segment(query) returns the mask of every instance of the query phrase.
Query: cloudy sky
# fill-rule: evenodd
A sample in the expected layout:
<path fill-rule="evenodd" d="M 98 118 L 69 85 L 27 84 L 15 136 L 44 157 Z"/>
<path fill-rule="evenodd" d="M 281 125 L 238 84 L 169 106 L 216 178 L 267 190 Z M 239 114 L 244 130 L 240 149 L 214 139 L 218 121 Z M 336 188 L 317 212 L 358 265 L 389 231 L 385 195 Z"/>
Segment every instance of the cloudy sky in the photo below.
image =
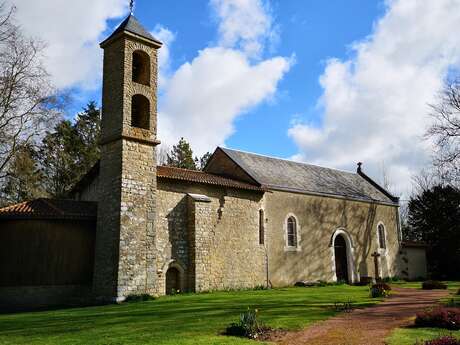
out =
<path fill-rule="evenodd" d="M 363 161 L 365 170 L 378 180 L 382 178 L 382 170 L 387 170 L 393 191 L 398 194 L 408 192 L 411 176 L 430 161 L 430 144 L 421 138 L 430 121 L 428 104 L 433 103 L 445 78 L 460 73 L 460 37 L 457 33 L 460 20 L 460 0 L 328 0 L 177 0 L 159 1 L 137 0 L 135 15 L 154 35 L 165 43 L 160 56 L 159 139 L 170 145 L 182 136 L 189 140 L 197 153 L 212 151 L 218 145 L 354 171 L 357 161 Z M 14 0 L 17 10 L 17 20 L 25 32 L 47 42 L 46 64 L 56 86 L 71 92 L 74 100 L 67 115 L 71 117 L 89 100 L 100 102 L 102 52 L 97 45 L 128 15 L 128 0 Z"/>

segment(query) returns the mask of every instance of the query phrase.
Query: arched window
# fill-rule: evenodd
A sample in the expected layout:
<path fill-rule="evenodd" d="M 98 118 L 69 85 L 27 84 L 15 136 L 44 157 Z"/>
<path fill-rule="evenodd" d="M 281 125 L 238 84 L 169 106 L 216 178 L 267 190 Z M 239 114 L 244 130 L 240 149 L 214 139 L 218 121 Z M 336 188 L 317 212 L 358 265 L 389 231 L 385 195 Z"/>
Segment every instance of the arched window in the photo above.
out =
<path fill-rule="evenodd" d="M 385 228 L 383 224 L 379 224 L 378 227 L 378 234 L 379 248 L 382 249 L 386 249 L 386 243 Z"/>
<path fill-rule="evenodd" d="M 292 216 L 290 216 L 287 220 L 287 246 L 290 247 L 297 247 L 297 226 L 296 219 Z"/>
<path fill-rule="evenodd" d="M 137 94 L 132 97 L 131 112 L 131 126 L 145 129 L 149 129 L 150 125 L 150 105 L 149 101 L 145 96 Z"/>
<path fill-rule="evenodd" d="M 150 85 L 150 59 L 147 53 L 142 51 L 138 50 L 133 52 L 132 59 L 132 80 L 137 83 L 145 85 Z"/>
<path fill-rule="evenodd" d="M 259 244 L 262 245 L 264 244 L 265 231 L 264 216 L 264 210 L 260 209 L 259 212 Z"/>

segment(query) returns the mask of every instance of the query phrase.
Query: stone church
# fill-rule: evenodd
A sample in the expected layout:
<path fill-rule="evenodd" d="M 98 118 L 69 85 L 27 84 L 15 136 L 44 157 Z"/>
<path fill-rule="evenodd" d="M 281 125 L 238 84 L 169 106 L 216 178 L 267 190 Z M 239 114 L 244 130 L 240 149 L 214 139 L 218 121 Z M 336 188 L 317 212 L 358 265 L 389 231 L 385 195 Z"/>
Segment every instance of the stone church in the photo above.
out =
<path fill-rule="evenodd" d="M 12 229 L 8 236 L 9 248 L 25 244 L 16 235 L 26 228 L 36 231 L 38 221 L 46 234 L 36 241 L 63 241 L 58 245 L 42 245 L 44 256 L 60 257 L 59 263 L 45 264 L 55 267 L 53 272 L 44 273 L 36 282 L 0 282 L 0 288 L 15 286 L 45 285 L 43 275 L 53 276 L 48 282 L 50 286 L 89 286 L 87 293 L 96 298 L 109 301 L 119 301 L 132 294 L 167 294 L 174 290 L 187 291 L 202 291 L 263 286 L 288 286 L 300 281 L 343 281 L 354 283 L 377 276 L 386 277 L 399 274 L 397 257 L 401 247 L 398 200 L 364 173 L 359 162 L 356 173 L 343 171 L 219 147 L 215 150 L 203 172 L 156 165 L 156 150 L 161 138 L 157 137 L 157 55 L 163 44 L 148 33 L 131 14 L 100 46 L 104 50 L 102 118 L 101 159 L 73 189 L 74 200 L 53 200 L 41 199 L 0 209 L 0 227 Z M 18 262 L 0 268 L 14 270 Z M 37 265 L 40 255 L 36 255 L 31 264 Z"/>

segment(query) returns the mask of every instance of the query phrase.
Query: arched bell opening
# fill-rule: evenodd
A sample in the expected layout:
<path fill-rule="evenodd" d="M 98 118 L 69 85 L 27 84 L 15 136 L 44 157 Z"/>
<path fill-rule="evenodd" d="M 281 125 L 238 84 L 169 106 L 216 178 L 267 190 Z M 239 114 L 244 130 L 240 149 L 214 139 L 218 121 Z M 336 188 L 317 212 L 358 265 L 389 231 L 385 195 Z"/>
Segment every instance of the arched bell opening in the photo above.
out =
<path fill-rule="evenodd" d="M 131 126 L 134 127 L 146 129 L 150 129 L 150 103 L 148 99 L 144 96 L 139 94 L 137 94 L 132 97 L 131 112 Z"/>
<path fill-rule="evenodd" d="M 132 80 L 137 83 L 145 85 L 150 85 L 150 58 L 148 54 L 140 50 L 133 51 L 132 60 Z"/>

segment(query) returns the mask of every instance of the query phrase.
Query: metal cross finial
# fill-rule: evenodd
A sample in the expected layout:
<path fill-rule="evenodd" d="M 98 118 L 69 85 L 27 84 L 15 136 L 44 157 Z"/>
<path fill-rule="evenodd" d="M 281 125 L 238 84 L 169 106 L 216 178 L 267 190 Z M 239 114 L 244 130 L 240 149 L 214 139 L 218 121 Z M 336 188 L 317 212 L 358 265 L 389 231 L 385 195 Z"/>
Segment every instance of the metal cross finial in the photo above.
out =
<path fill-rule="evenodd" d="M 130 5 L 129 3 L 130 11 L 131 15 L 133 15 L 134 9 L 135 3 L 134 5 L 134 0 L 130 0 Z"/>

